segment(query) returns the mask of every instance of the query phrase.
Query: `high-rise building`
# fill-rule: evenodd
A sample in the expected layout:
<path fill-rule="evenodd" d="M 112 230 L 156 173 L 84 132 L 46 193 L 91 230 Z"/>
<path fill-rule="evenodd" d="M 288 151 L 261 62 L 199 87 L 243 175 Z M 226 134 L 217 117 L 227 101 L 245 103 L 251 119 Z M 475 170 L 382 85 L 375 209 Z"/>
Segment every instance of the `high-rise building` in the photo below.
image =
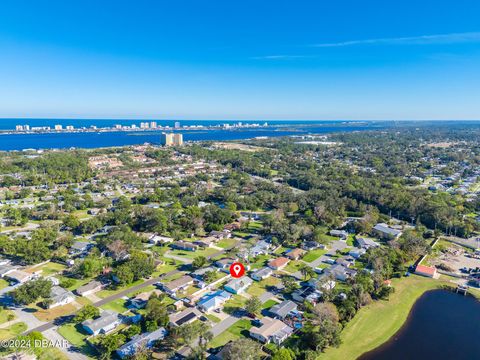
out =
<path fill-rule="evenodd" d="M 157 122 L 153 121 L 151 122 L 150 123 L 150 128 L 157 128 Z"/>
<path fill-rule="evenodd" d="M 180 128 L 180 121 L 179 123 L 178 121 L 174 123 L 174 127 L 176 128 Z"/>
<path fill-rule="evenodd" d="M 24 126 L 22 125 L 16 125 L 16 131 L 23 131 L 24 130 Z"/>
<path fill-rule="evenodd" d="M 30 129 L 30 125 L 24 125 L 23 127 L 25 131 L 29 131 Z"/>
<path fill-rule="evenodd" d="M 115 129 L 121 129 L 122 127 L 122 125 L 118 124 L 116 124 L 115 127 Z"/>
<path fill-rule="evenodd" d="M 74 126 L 70 125 L 67 125 L 66 128 L 68 130 L 74 130 Z"/>
<path fill-rule="evenodd" d="M 165 146 L 173 146 L 174 144 L 174 134 L 172 133 L 162 133 L 161 136 L 161 144 Z"/>
<path fill-rule="evenodd" d="M 173 139 L 174 145 L 179 146 L 183 145 L 183 134 L 179 133 L 175 133 L 173 137 Z"/>
<path fill-rule="evenodd" d="M 55 125 L 54 129 L 57 130 L 62 130 L 62 125 Z"/>

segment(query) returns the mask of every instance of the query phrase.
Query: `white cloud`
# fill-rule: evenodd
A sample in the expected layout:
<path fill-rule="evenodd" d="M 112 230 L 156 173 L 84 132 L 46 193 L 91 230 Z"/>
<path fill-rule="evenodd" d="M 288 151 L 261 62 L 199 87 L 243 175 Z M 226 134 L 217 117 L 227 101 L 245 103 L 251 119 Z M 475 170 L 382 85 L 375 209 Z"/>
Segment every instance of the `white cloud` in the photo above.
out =
<path fill-rule="evenodd" d="M 360 45 L 374 45 L 378 44 L 393 45 L 411 45 L 434 44 L 445 44 L 468 43 L 473 43 L 480 42 L 480 32 L 467 32 L 465 33 L 453 33 L 447 34 L 425 35 L 408 37 L 386 38 L 382 38 L 358 40 L 342 41 L 344 42 L 326 43 L 314 44 L 313 47 L 325 48 L 332 47 L 342 47 Z"/>

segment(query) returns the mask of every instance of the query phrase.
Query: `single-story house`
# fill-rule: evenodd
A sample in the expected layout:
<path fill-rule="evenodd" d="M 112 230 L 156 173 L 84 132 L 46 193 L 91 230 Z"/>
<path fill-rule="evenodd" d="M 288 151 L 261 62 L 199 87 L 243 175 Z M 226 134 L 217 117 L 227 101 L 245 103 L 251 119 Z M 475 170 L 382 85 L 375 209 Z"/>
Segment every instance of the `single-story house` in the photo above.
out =
<path fill-rule="evenodd" d="M 94 319 L 90 319 L 86 320 L 81 323 L 86 332 L 92 335 L 105 334 L 115 329 L 119 325 L 120 325 L 122 321 L 119 314 L 111 310 L 104 310 L 98 318 Z"/>
<path fill-rule="evenodd" d="M 319 277 L 321 278 L 328 277 L 332 277 L 337 280 L 340 281 L 346 281 L 348 278 L 353 277 L 357 274 L 356 270 L 346 268 L 345 266 L 338 264 L 336 264 L 324 269 L 323 274 Z"/>
<path fill-rule="evenodd" d="M 145 292 L 139 294 L 129 301 L 129 307 L 140 309 L 144 308 L 146 306 L 149 299 L 152 294 L 160 295 L 158 294 L 162 293 L 158 290 L 153 290 L 155 291 Z"/>
<path fill-rule="evenodd" d="M 76 289 L 76 293 L 81 296 L 86 296 L 94 293 L 102 289 L 103 288 L 103 284 L 98 281 L 94 280 Z"/>
<path fill-rule="evenodd" d="M 249 254 L 251 257 L 255 257 L 263 254 L 267 254 L 271 246 L 272 245 L 264 240 L 259 240 L 256 245 L 249 250 Z"/>
<path fill-rule="evenodd" d="M 183 250 L 186 251 L 195 251 L 198 249 L 198 245 L 194 244 L 190 242 L 178 241 L 174 242 L 170 245 L 173 249 Z"/>
<path fill-rule="evenodd" d="M 353 248 L 353 249 L 349 251 L 349 255 L 356 259 L 360 258 L 360 257 L 366 253 L 366 250 L 363 248 Z"/>
<path fill-rule="evenodd" d="M 383 223 L 378 223 L 373 227 L 372 231 L 377 235 L 383 239 L 391 240 L 396 239 L 400 237 L 402 233 L 402 231 L 389 227 L 387 224 Z"/>
<path fill-rule="evenodd" d="M 327 248 L 324 245 L 314 241 L 306 241 L 302 243 L 302 248 L 307 251 L 313 250 L 318 248 L 323 249 Z"/>
<path fill-rule="evenodd" d="M 273 270 L 272 269 L 268 267 L 265 267 L 255 271 L 250 275 L 252 279 L 257 280 L 255 281 L 260 281 L 269 277 L 273 274 Z"/>
<path fill-rule="evenodd" d="M 153 234 L 154 235 L 150 236 L 149 241 L 151 244 L 159 245 L 157 244 L 164 244 L 171 243 L 175 240 L 174 239 L 169 237 Z"/>
<path fill-rule="evenodd" d="M 17 267 L 10 264 L 11 263 L 8 263 L 0 265 L 0 277 L 7 277 L 8 274 L 16 270 L 17 268 Z"/>
<path fill-rule="evenodd" d="M 247 276 L 243 276 L 243 277 L 230 280 L 224 287 L 225 290 L 234 294 L 239 294 L 244 292 L 253 282 L 251 278 Z"/>
<path fill-rule="evenodd" d="M 288 258 L 282 257 L 280 257 L 269 261 L 268 265 L 271 269 L 276 270 L 280 270 L 284 268 L 288 263 L 290 261 Z"/>
<path fill-rule="evenodd" d="M 348 233 L 346 231 L 342 230 L 331 230 L 330 233 L 331 236 L 337 237 L 343 240 L 347 239 L 348 235 Z"/>
<path fill-rule="evenodd" d="M 293 329 L 289 326 L 279 320 L 268 317 L 261 318 L 262 325 L 259 327 L 252 327 L 250 330 L 250 336 L 258 340 L 263 343 L 267 343 L 272 342 L 278 345 L 285 341 L 288 337 L 292 335 Z"/>
<path fill-rule="evenodd" d="M 416 274 L 428 277 L 435 278 L 439 275 L 437 275 L 437 270 L 435 267 L 431 267 L 423 265 L 417 265 L 415 269 L 415 274 Z"/>
<path fill-rule="evenodd" d="M 228 292 L 219 290 L 219 291 L 214 292 L 207 294 L 200 299 L 197 303 L 197 307 L 201 310 L 205 312 L 210 312 L 215 310 L 221 307 L 225 302 L 231 298 L 231 296 Z"/>
<path fill-rule="evenodd" d="M 302 257 L 305 254 L 305 250 L 298 248 L 296 248 L 289 251 L 285 254 L 286 257 L 292 260 L 297 260 Z"/>
<path fill-rule="evenodd" d="M 380 246 L 380 244 L 375 241 L 373 240 L 375 239 L 361 237 L 357 237 L 356 240 L 360 248 L 367 250 L 370 248 L 374 248 Z"/>
<path fill-rule="evenodd" d="M 203 280 L 203 276 L 207 273 L 210 272 L 217 272 L 219 269 L 215 267 L 210 266 L 208 267 L 198 269 L 191 273 L 189 274 L 193 277 L 199 280 Z"/>
<path fill-rule="evenodd" d="M 214 237 L 220 240 L 223 239 L 230 238 L 232 235 L 230 231 L 228 230 L 218 231 L 214 230 L 209 233 L 210 238 L 211 237 Z"/>
<path fill-rule="evenodd" d="M 59 286 L 53 286 L 52 285 L 50 298 L 52 302 L 49 306 L 49 308 L 52 308 L 65 305 L 74 301 L 75 301 L 75 297 L 73 293 Z"/>
<path fill-rule="evenodd" d="M 162 327 L 154 331 L 142 334 L 135 336 L 133 339 L 116 350 L 118 356 L 123 359 L 123 358 L 135 355 L 138 349 L 143 347 L 150 348 L 153 346 L 156 341 L 164 339 L 167 334 L 167 330 Z"/>
<path fill-rule="evenodd" d="M 76 241 L 72 246 L 69 251 L 70 254 L 73 255 L 79 255 L 87 252 L 95 245 L 92 243 L 80 241 Z"/>
<path fill-rule="evenodd" d="M 202 314 L 198 309 L 194 308 L 187 308 L 182 311 L 174 314 L 169 315 L 169 322 L 171 326 L 180 326 L 185 324 L 189 324 L 193 322 L 202 316 Z"/>
<path fill-rule="evenodd" d="M 181 277 L 166 284 L 162 284 L 162 289 L 170 295 L 175 296 L 177 292 L 184 290 L 189 286 L 193 284 L 194 280 L 191 276 L 186 275 Z"/>
<path fill-rule="evenodd" d="M 221 269 L 229 269 L 232 264 L 237 261 L 237 259 L 229 258 L 225 258 L 218 260 L 213 264 L 217 267 Z"/>
<path fill-rule="evenodd" d="M 297 304 L 289 300 L 286 300 L 281 303 L 275 305 L 269 309 L 269 313 L 271 314 L 273 318 L 281 319 L 282 320 L 286 318 L 289 315 L 297 311 Z"/>
<path fill-rule="evenodd" d="M 25 272 L 25 271 L 14 269 L 14 270 L 7 273 L 4 277 L 13 282 L 19 284 L 23 284 L 33 279 L 38 276 L 38 275 L 30 273 Z"/>
<path fill-rule="evenodd" d="M 209 237 L 202 238 L 195 241 L 192 243 L 194 244 L 204 248 L 210 247 L 214 245 L 219 240 L 215 237 L 213 237 L 209 236 Z"/>

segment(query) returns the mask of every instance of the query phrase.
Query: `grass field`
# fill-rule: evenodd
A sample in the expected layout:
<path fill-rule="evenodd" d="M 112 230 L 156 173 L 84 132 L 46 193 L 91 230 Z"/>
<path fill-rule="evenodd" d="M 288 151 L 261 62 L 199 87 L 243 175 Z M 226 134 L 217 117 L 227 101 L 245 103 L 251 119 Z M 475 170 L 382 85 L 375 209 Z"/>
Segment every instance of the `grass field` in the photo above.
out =
<path fill-rule="evenodd" d="M 228 238 L 226 239 L 221 240 L 215 245 L 222 248 L 224 248 L 223 249 L 233 247 L 236 243 L 238 241 L 233 238 Z"/>
<path fill-rule="evenodd" d="M 309 263 L 315 260 L 326 253 L 328 251 L 321 249 L 310 250 L 303 258 L 303 261 Z"/>
<path fill-rule="evenodd" d="M 70 303 L 65 305 L 52 308 L 47 310 L 39 307 L 35 307 L 36 311 L 32 314 L 37 318 L 42 321 L 50 321 L 58 317 L 70 314 L 76 311 L 78 309 L 72 304 L 74 303 Z"/>
<path fill-rule="evenodd" d="M 41 275 L 43 276 L 47 276 L 63 272 L 63 271 L 66 267 L 65 265 L 53 262 L 48 262 L 48 263 L 38 266 L 34 266 L 27 269 L 26 272 L 33 273 L 33 272 L 37 272 L 41 270 Z"/>
<path fill-rule="evenodd" d="M 252 325 L 250 320 L 241 319 L 225 331 L 216 337 L 211 341 L 209 345 L 214 348 L 224 345 L 231 340 L 235 340 L 242 336 L 249 337 L 248 332 Z"/>
<path fill-rule="evenodd" d="M 259 282 L 255 282 L 245 291 L 249 294 L 253 296 L 259 296 L 266 291 L 266 287 L 268 286 L 272 286 L 276 285 L 281 281 L 277 278 L 273 277 L 269 277 Z"/>
<path fill-rule="evenodd" d="M 9 286 L 9 284 L 6 280 L 2 279 L 0 279 L 0 290 L 8 286 Z"/>
<path fill-rule="evenodd" d="M 325 353 L 318 357 L 319 360 L 334 360 L 355 359 L 364 353 L 374 349 L 385 342 L 399 330 L 406 320 L 411 309 L 417 299 L 425 292 L 439 287 L 446 284 L 446 282 L 413 275 L 408 278 L 397 279 L 393 279 L 392 284 L 395 288 L 395 293 L 392 294 L 389 301 L 377 301 L 361 309 L 352 320 L 347 325 L 341 334 L 342 342 L 339 348 L 328 348 Z"/>
<path fill-rule="evenodd" d="M 27 330 L 27 326 L 24 322 L 20 322 L 12 325 L 7 328 L 1 329 L 0 330 L 0 340 L 3 340 L 10 339 L 18 335 L 26 330 Z"/>
<path fill-rule="evenodd" d="M 100 307 L 105 310 L 111 310 L 115 311 L 119 313 L 123 313 L 127 311 L 128 309 L 125 304 L 127 302 L 123 299 L 119 299 L 112 301 Z"/>
<path fill-rule="evenodd" d="M 0 312 L 0 324 L 3 324 L 16 318 L 16 316 L 14 312 L 10 310 L 6 310 L 2 309 Z"/>
<path fill-rule="evenodd" d="M 244 308 L 244 305 L 247 299 L 244 297 L 240 295 L 233 295 L 231 299 L 226 302 L 225 303 L 224 308 L 224 312 L 228 314 L 232 314 L 233 313 L 237 310 Z"/>
<path fill-rule="evenodd" d="M 60 335 L 66 339 L 71 343 L 76 346 L 80 347 L 84 345 L 85 345 L 85 340 L 87 337 L 87 335 L 81 331 L 78 325 L 74 324 L 67 324 L 60 326 L 57 331 Z"/>
<path fill-rule="evenodd" d="M 170 249 L 169 254 L 185 258 L 192 259 L 193 259 L 200 256 L 204 256 L 206 257 L 214 254 L 218 252 L 219 250 L 212 248 L 207 248 L 203 250 L 192 251 L 176 250 L 171 250 Z"/>

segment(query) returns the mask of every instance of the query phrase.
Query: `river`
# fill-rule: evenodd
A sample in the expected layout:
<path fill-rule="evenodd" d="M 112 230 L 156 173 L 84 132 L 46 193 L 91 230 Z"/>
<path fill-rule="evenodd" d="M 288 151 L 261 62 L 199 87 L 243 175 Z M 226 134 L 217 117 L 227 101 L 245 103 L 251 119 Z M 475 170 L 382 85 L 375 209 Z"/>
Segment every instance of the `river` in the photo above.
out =
<path fill-rule="evenodd" d="M 414 305 L 406 323 L 388 342 L 376 349 L 361 356 L 358 360 L 407 360 L 411 359 L 460 360 L 480 359 L 480 302 L 473 297 L 460 295 L 446 290 L 434 290 L 425 293 Z"/>

